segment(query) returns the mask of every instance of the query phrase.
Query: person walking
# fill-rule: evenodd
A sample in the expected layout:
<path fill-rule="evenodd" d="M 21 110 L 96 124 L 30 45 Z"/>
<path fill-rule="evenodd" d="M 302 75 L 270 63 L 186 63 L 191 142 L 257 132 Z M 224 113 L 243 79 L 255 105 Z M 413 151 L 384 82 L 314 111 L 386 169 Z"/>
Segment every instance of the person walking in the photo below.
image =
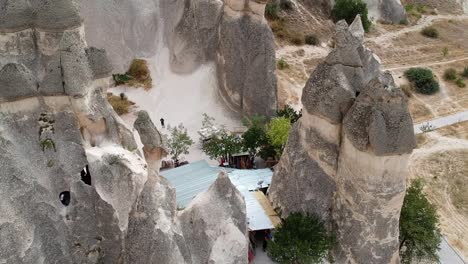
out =
<path fill-rule="evenodd" d="M 160 121 L 162 128 L 165 128 L 165 121 L 162 117 L 160 120 Z"/>

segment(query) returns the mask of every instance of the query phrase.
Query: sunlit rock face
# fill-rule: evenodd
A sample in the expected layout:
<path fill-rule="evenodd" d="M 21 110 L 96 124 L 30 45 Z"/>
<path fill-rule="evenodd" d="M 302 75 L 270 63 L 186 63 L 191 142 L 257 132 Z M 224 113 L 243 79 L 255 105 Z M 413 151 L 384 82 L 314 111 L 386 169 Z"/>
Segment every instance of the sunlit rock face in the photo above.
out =
<path fill-rule="evenodd" d="M 302 100 L 304 106 L 303 117 L 292 127 L 287 145 L 276 169 L 269 192 L 269 198 L 284 217 L 293 212 L 311 213 L 317 215 L 323 219 L 331 232 L 336 234 L 338 243 L 334 251 L 334 257 L 337 263 L 399 263 L 398 252 L 398 222 L 405 191 L 405 181 L 407 173 L 407 160 L 415 145 L 412 119 L 408 111 L 407 100 L 403 93 L 395 84 L 390 74 L 381 72 L 378 58 L 362 44 L 364 33 L 359 16 L 350 27 L 343 21 L 338 22 L 336 28 L 336 47 L 312 74 L 304 89 Z"/>
<path fill-rule="evenodd" d="M 406 13 L 404 8 L 400 0 L 364 0 L 367 4 L 369 12 L 369 16 L 372 20 L 381 21 L 389 23 L 399 23 L 406 19 Z"/>
<path fill-rule="evenodd" d="M 98 0 L 94 1 L 86 0 L 76 0 L 78 7 L 83 18 L 86 32 L 86 38 L 89 44 L 101 48 L 105 48 L 112 63 L 115 72 L 123 72 L 127 70 L 130 63 L 135 57 L 151 57 L 155 55 L 157 51 L 159 38 L 158 31 L 159 19 L 158 1 L 138 0 L 125 1 L 109 0 Z"/>
<path fill-rule="evenodd" d="M 272 116 L 277 108 L 276 67 L 274 37 L 268 24 L 264 18 L 265 1 L 251 1 L 231 0 L 227 1 L 213 0 L 162 2 L 166 36 L 171 53 L 171 65 L 174 71 L 185 73 L 192 71 L 201 64 L 213 61 L 216 62 L 219 91 L 220 96 L 230 107 L 236 111 L 251 115 L 255 114 L 259 115 Z"/>
<path fill-rule="evenodd" d="M 212 260 L 216 263 L 246 263 L 247 253 L 245 203 L 228 179 L 221 177 L 205 196 L 216 202 L 216 214 L 201 213 L 198 220 L 212 224 L 197 226 L 198 231 L 208 234 L 203 241 L 193 241 L 185 226 L 192 224 L 177 214 L 175 191 L 158 173 L 160 160 L 166 153 L 160 150 L 161 136 L 147 115 L 141 114 L 134 128 L 142 134 L 143 155 L 134 137 L 134 129 L 126 125 L 107 102 L 105 92 L 109 84 L 109 77 L 112 67 L 104 50 L 87 46 L 83 26 L 76 6 L 71 0 L 49 1 L 12 1 L 0 0 L 0 200 L 0 263 L 206 263 L 205 260 Z M 233 252 L 225 262 L 220 261 L 220 244 L 229 243 L 233 245 Z M 193 201 L 192 208 L 204 207 L 203 201 Z M 199 242 L 204 244 L 204 251 L 192 250 Z"/>
<path fill-rule="evenodd" d="M 367 4 L 368 10 L 368 16 L 371 20 L 383 22 L 388 23 L 399 23 L 406 19 L 406 12 L 400 0 L 362 0 Z M 305 0 L 305 3 L 313 7 L 319 7 L 325 14 L 330 15 L 336 0 Z M 411 0 L 414 1 L 429 1 L 427 0 Z M 459 0 L 452 0 L 457 1 Z"/>

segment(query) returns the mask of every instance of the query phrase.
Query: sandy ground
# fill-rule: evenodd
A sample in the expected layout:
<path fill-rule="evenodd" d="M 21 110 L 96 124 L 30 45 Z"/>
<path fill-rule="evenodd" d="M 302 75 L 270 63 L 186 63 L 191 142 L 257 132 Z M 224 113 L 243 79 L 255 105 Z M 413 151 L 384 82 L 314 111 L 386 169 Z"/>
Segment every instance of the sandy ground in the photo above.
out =
<path fill-rule="evenodd" d="M 185 159 L 191 162 L 197 161 L 203 159 L 210 159 L 200 150 L 198 130 L 201 128 L 203 112 L 215 118 L 217 123 L 225 125 L 229 129 L 234 129 L 241 126 L 238 116 L 234 114 L 223 105 L 218 97 L 217 90 L 217 84 L 215 72 L 215 66 L 212 64 L 202 65 L 191 74 L 181 75 L 174 73 L 170 70 L 169 59 L 169 50 L 165 47 L 161 47 L 157 55 L 151 58 L 147 58 L 150 68 L 153 81 L 153 88 L 147 91 L 140 88 L 126 87 L 122 86 L 110 89 L 108 90 L 115 94 L 125 93 L 130 100 L 136 103 L 137 107 L 136 110 L 146 110 L 160 131 L 164 134 L 169 134 L 168 130 L 161 127 L 159 119 L 164 118 L 167 126 L 175 126 L 181 123 L 187 128 L 188 133 L 195 143 L 191 148 L 189 155 L 184 155 Z M 131 126 L 135 119 L 133 115 L 123 117 Z"/>
<path fill-rule="evenodd" d="M 468 195 L 466 191 L 468 176 L 468 141 L 461 139 L 442 136 L 436 131 L 422 135 L 426 138 L 421 139 L 418 147 L 411 156 L 410 167 L 410 179 L 419 178 L 424 179 L 425 185 L 425 190 L 431 202 L 437 206 L 440 219 L 442 233 L 447 237 L 450 244 L 468 260 Z"/>

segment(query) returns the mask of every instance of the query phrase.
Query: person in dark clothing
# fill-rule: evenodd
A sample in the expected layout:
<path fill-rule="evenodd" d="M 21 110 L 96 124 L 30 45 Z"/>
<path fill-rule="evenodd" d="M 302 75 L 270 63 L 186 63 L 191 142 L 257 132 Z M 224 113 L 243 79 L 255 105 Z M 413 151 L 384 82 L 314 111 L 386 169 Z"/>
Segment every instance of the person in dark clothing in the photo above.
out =
<path fill-rule="evenodd" d="M 266 251 L 268 242 L 270 239 L 271 238 L 269 230 L 265 230 L 264 234 L 263 245 L 262 244 L 263 251 Z"/>
<path fill-rule="evenodd" d="M 164 128 L 165 126 L 165 121 L 162 117 L 160 120 L 160 122 L 162 127 Z"/>

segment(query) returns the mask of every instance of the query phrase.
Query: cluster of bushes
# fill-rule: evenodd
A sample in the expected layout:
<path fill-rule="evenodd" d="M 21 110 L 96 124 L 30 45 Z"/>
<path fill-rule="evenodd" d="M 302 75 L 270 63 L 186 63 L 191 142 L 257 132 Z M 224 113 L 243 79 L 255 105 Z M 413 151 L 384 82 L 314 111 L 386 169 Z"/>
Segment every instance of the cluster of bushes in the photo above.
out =
<path fill-rule="evenodd" d="M 291 213 L 276 230 L 274 235 L 274 239 L 270 240 L 267 245 L 267 253 L 275 262 L 283 264 L 290 263 L 304 264 L 307 263 L 322 263 L 327 259 L 329 252 L 336 243 L 335 237 L 327 232 L 324 224 L 316 215 L 303 215 L 299 213 Z"/>
<path fill-rule="evenodd" d="M 135 105 L 135 103 L 131 101 L 126 97 L 124 93 L 122 93 L 118 96 L 111 94 L 113 93 L 108 93 L 107 96 L 108 102 L 110 103 L 114 110 L 118 115 L 122 115 L 128 113 L 131 106 Z"/>
<path fill-rule="evenodd" d="M 404 73 L 405 77 L 410 81 L 413 86 L 414 84 L 414 89 L 419 93 L 429 95 L 433 94 L 439 91 L 440 87 L 438 82 L 435 79 L 433 74 L 431 70 L 426 68 L 411 68 Z"/>
<path fill-rule="evenodd" d="M 427 6 L 422 4 L 408 4 L 404 6 L 407 14 L 408 19 L 409 19 L 413 22 L 415 22 L 419 20 L 424 14 L 436 14 L 434 10 Z"/>
<path fill-rule="evenodd" d="M 301 112 L 297 112 L 288 105 L 285 108 L 277 112 L 277 116 L 268 121 L 265 117 L 259 116 L 255 116 L 244 120 L 244 125 L 248 128 L 243 134 L 239 136 L 231 134 L 224 129 L 219 130 L 215 133 L 207 140 L 203 137 L 201 141 L 202 149 L 211 159 L 217 159 L 244 151 L 249 153 L 252 157 L 259 156 L 266 160 L 271 157 L 276 159 L 281 155 L 288 138 L 291 125 L 295 122 L 302 116 Z M 214 127 L 214 119 L 205 114 L 202 126 L 204 128 L 210 128 Z"/>
<path fill-rule="evenodd" d="M 437 29 L 433 27 L 429 26 L 430 27 L 425 27 L 421 32 L 422 35 L 431 38 L 437 38 L 439 37 L 439 33 Z"/>
<path fill-rule="evenodd" d="M 280 9 L 280 5 L 275 1 L 270 1 L 272 0 L 268 1 L 265 7 L 265 17 L 270 20 L 276 20 L 280 18 L 279 13 Z"/>
<path fill-rule="evenodd" d="M 317 35 L 313 34 L 309 34 L 305 36 L 305 42 L 307 45 L 311 45 L 315 46 L 320 44 L 320 41 Z"/>
<path fill-rule="evenodd" d="M 446 81 L 450 81 L 455 83 L 458 87 L 462 88 L 466 87 L 466 85 L 463 79 L 463 77 L 468 78 L 468 67 L 465 67 L 463 71 L 459 74 L 458 73 L 455 68 L 450 68 L 444 71 L 444 78 Z"/>
<path fill-rule="evenodd" d="M 345 19 L 348 24 L 352 23 L 357 15 L 361 15 L 361 18 L 364 29 L 367 33 L 369 31 L 372 24 L 368 17 L 368 11 L 367 4 L 361 0 L 337 0 L 332 10 L 332 17 L 335 22 Z"/>
<path fill-rule="evenodd" d="M 122 74 L 113 74 L 113 79 L 116 85 L 123 85 L 125 84 L 131 86 L 139 87 L 143 87 L 146 89 L 150 89 L 152 86 L 152 79 L 150 75 L 150 71 L 147 64 L 146 60 L 140 59 L 134 59 L 131 64 L 127 72 Z"/>

